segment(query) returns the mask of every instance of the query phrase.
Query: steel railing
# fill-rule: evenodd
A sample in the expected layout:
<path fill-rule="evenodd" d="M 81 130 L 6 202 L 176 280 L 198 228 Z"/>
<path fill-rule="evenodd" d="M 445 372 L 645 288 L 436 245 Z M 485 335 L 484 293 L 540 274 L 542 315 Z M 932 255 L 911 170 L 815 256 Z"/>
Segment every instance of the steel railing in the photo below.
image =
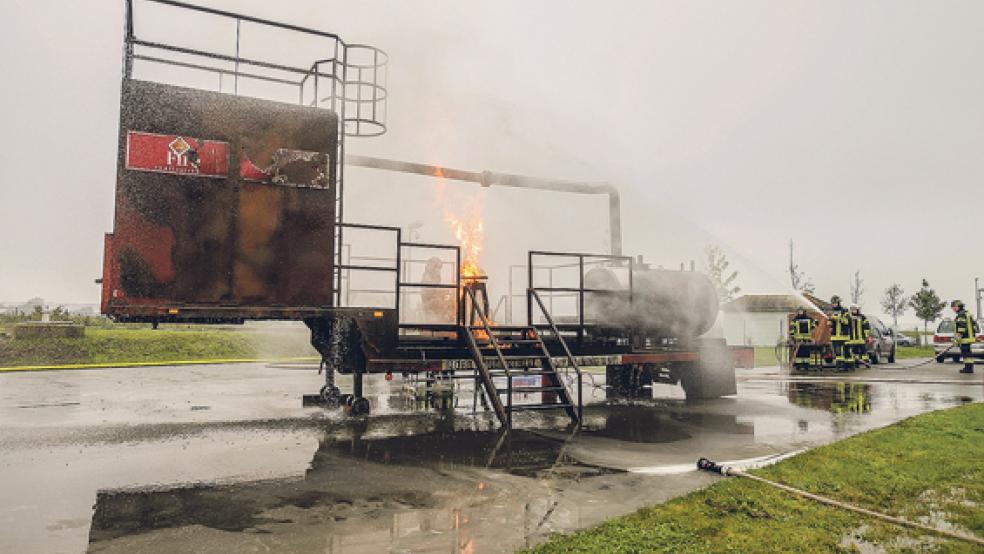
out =
<path fill-rule="evenodd" d="M 561 346 L 571 368 L 575 371 L 577 387 L 577 403 L 578 421 L 583 423 L 583 406 L 582 391 L 583 377 L 582 372 L 575 358 L 556 325 L 553 319 L 536 290 L 531 288 L 527 291 L 529 295 L 540 309 L 546 320 L 550 329 L 557 339 Z M 545 349 L 545 355 L 550 356 L 549 351 Z M 537 328 L 536 326 L 531 323 L 532 327 Z"/>

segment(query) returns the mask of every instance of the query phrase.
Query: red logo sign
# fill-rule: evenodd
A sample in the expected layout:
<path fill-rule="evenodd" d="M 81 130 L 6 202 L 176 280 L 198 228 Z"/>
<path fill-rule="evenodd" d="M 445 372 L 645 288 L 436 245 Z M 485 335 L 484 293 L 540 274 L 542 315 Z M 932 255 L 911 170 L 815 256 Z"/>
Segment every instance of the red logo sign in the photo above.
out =
<path fill-rule="evenodd" d="M 160 173 L 193 175 L 216 178 L 224 178 L 228 177 L 229 159 L 229 148 L 227 143 L 219 141 L 209 141 L 174 135 L 163 135 L 133 131 L 128 131 L 127 138 L 125 165 L 127 169 Z"/>

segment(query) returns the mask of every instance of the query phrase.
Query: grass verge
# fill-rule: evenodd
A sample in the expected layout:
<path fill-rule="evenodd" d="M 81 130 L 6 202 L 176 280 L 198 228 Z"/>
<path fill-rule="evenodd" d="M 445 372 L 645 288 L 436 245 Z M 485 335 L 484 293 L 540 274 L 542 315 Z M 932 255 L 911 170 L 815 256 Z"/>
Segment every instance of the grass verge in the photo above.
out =
<path fill-rule="evenodd" d="M 315 355 L 314 351 L 307 343 L 307 333 L 266 332 L 255 330 L 236 330 L 205 328 L 193 328 L 178 330 L 135 328 L 86 328 L 84 338 L 0 339 L 0 367 L 34 366 L 76 364 L 150 363 L 155 362 L 290 357 Z"/>
<path fill-rule="evenodd" d="M 907 347 L 901 346 L 897 348 L 896 357 L 898 359 L 927 358 L 935 356 L 935 354 L 932 346 L 927 346 Z M 777 365 L 774 347 L 755 347 L 755 367 L 768 367 Z"/>
<path fill-rule="evenodd" d="M 896 353 L 896 358 L 899 359 L 924 358 L 934 357 L 935 353 L 932 346 L 922 346 L 910 347 L 898 346 Z"/>
<path fill-rule="evenodd" d="M 856 514 L 795 497 L 760 483 L 729 477 L 705 489 L 574 534 L 557 536 L 530 551 L 539 554 L 569 553 L 716 552 L 944 552 L 949 553 L 980 552 L 978 546 L 905 530 Z M 919 521 L 948 525 L 984 537 L 984 431 L 984 404 L 973 404 L 923 415 L 821 447 L 752 473 L 818 494 Z"/>
<path fill-rule="evenodd" d="M 754 348 L 754 367 L 758 368 L 761 367 L 768 367 L 775 366 L 778 364 L 775 352 L 775 346 L 767 346 L 765 347 L 759 346 Z"/>

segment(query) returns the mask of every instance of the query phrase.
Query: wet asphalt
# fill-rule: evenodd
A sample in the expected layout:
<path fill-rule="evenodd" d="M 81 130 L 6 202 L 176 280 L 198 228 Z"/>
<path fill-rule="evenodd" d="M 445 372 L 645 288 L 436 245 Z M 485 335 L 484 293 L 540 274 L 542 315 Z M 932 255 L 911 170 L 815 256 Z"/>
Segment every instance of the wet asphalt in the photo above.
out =
<path fill-rule="evenodd" d="M 336 411 L 301 407 L 301 394 L 316 392 L 323 380 L 312 367 L 254 364 L 11 373 L 0 375 L 0 552 L 374 552 L 507 552 L 700 488 L 716 478 L 692 470 L 697 457 L 744 463 L 803 450 L 920 413 L 983 400 L 981 375 L 960 375 L 955 364 L 931 364 L 913 369 L 870 369 L 851 374 L 789 375 L 776 368 L 740 370 L 737 397 L 687 403 L 679 387 L 655 385 L 652 396 L 633 400 L 606 398 L 602 374 L 585 383 L 585 425 L 572 430 L 560 414 L 522 414 L 512 435 L 502 433 L 489 413 L 473 412 L 471 383 L 462 382 L 453 402 L 418 401 L 407 381 L 377 377 L 366 380 L 374 415 L 356 420 Z M 339 384 L 347 391 L 350 381 L 342 376 Z"/>

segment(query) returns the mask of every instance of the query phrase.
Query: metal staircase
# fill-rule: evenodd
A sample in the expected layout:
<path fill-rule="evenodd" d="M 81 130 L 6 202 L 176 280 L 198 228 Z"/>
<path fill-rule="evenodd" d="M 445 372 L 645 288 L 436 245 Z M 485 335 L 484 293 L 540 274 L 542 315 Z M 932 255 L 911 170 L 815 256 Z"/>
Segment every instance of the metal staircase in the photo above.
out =
<path fill-rule="evenodd" d="M 564 383 L 536 326 L 498 326 L 491 324 L 482 303 L 478 301 L 474 288 L 466 285 L 464 289 L 470 305 L 470 317 L 464 319 L 464 331 L 480 381 L 490 405 L 503 426 L 512 429 L 512 416 L 514 412 L 563 409 L 574 424 L 579 424 L 582 418 L 581 383 L 581 373 L 562 338 L 556 333 L 577 376 L 577 399 L 576 404 Z M 517 403 L 531 394 L 539 394 L 539 401 Z M 525 378 L 526 384 L 514 385 L 514 380 L 518 377 Z M 536 379 L 535 386 L 528 383 L 530 376 Z"/>

